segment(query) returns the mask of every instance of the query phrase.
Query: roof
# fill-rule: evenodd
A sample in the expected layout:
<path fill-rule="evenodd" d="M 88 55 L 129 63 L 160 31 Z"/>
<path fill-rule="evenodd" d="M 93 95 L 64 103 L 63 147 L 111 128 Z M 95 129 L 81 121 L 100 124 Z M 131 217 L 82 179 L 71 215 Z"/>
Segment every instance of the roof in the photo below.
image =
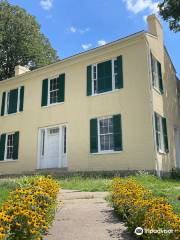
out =
<path fill-rule="evenodd" d="M 54 63 L 44 66 L 28 72 L 22 74 L 17 76 L 14 76 L 10 78 L 0 81 L 0 85 L 4 82 L 10 81 L 11 80 L 15 80 L 21 77 L 28 76 L 32 74 L 32 73 L 39 72 L 42 70 L 47 69 L 45 68 L 50 68 L 59 64 L 67 61 L 74 60 L 78 57 L 79 57 L 90 54 L 97 51 L 101 49 L 105 49 L 111 46 L 113 46 L 120 43 L 136 37 L 140 36 L 146 32 L 143 30 L 127 36 L 111 42 L 106 44 L 102 46 L 96 47 L 92 49 L 82 52 L 79 53 L 66 58 L 60 60 Z"/>

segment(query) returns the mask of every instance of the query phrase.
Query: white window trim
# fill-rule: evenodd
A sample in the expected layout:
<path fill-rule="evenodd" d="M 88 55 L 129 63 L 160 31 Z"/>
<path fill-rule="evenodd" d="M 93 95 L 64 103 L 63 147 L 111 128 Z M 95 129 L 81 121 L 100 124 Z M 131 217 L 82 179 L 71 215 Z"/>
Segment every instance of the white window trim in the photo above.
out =
<path fill-rule="evenodd" d="M 167 153 L 165 152 L 165 148 L 164 138 L 163 129 L 163 119 L 161 115 L 160 117 L 160 115 L 156 113 L 159 121 L 160 121 L 160 133 L 159 131 L 160 135 L 160 138 L 161 144 L 159 143 L 158 153 L 163 154 Z"/>
<path fill-rule="evenodd" d="M 116 89 L 115 86 L 115 77 L 117 73 L 114 72 L 114 61 L 117 60 L 117 56 L 116 58 L 112 58 L 111 60 L 112 70 L 112 90 L 106 92 L 100 93 L 94 93 L 94 81 L 96 80 L 97 82 L 97 89 L 98 87 L 98 67 L 97 67 L 99 63 L 103 63 L 109 60 L 105 60 L 101 62 L 96 63 L 91 65 L 91 73 L 92 77 L 91 82 L 92 80 L 91 84 L 92 88 L 92 95 L 90 96 L 95 96 L 105 94 L 111 92 L 117 91 L 120 89 Z M 95 80 L 94 77 L 94 66 L 96 66 L 96 78 Z"/>
<path fill-rule="evenodd" d="M 118 151 L 111 150 L 113 149 L 109 150 L 101 150 L 100 143 L 100 120 L 113 118 L 113 116 L 105 116 L 107 117 L 103 117 L 97 118 L 97 123 L 98 127 L 97 125 L 98 133 L 98 153 L 94 153 L 97 154 L 105 154 L 117 152 Z"/>
<path fill-rule="evenodd" d="M 50 103 L 50 81 L 58 78 L 60 76 L 58 75 L 55 76 L 48 79 L 48 97 L 47 106 L 43 106 L 43 108 L 45 108 L 51 106 L 59 105 L 65 103 L 63 102 Z"/>
<path fill-rule="evenodd" d="M 93 64 L 92 67 L 91 71 L 92 71 L 91 75 L 92 73 L 92 95 L 96 95 L 99 93 L 95 93 L 94 90 L 94 81 L 96 81 L 96 85 L 98 89 L 98 80 L 97 82 L 98 79 L 97 74 L 98 76 L 97 65 L 98 64 Z M 96 78 L 94 78 L 94 66 L 96 69 Z"/>
<path fill-rule="evenodd" d="M 154 73 L 152 68 L 153 82 L 154 80 L 153 88 L 160 94 L 162 94 L 160 90 L 159 78 L 158 69 L 158 61 L 152 54 L 152 60 L 154 61 L 155 65 L 155 70 L 154 68 L 155 72 Z"/>
<path fill-rule="evenodd" d="M 7 161 L 5 162 L 10 161 L 14 161 L 14 159 L 13 158 L 9 159 L 7 157 L 7 146 L 8 136 L 10 135 L 14 135 L 15 133 L 16 132 L 12 132 L 10 133 L 6 133 L 6 137 L 5 146 L 4 157 L 4 161 Z M 14 146 L 13 147 L 14 149 Z"/>

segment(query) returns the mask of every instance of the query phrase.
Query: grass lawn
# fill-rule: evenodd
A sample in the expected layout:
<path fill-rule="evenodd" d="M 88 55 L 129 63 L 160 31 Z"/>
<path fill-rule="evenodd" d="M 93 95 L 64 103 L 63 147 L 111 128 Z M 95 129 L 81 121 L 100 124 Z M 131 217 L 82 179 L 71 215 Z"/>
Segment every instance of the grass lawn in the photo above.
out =
<path fill-rule="evenodd" d="M 63 189 L 67 189 L 83 191 L 91 192 L 104 191 L 108 191 L 110 187 L 112 180 L 109 178 L 90 178 L 92 177 L 85 178 L 77 176 L 75 177 L 69 177 L 65 179 L 66 178 L 58 178 L 59 181 L 61 186 Z"/>
<path fill-rule="evenodd" d="M 154 195 L 159 196 L 165 197 L 167 198 L 169 203 L 171 203 L 174 209 L 174 211 L 180 214 L 180 200 L 178 200 L 178 197 L 180 197 L 180 180 L 170 179 L 160 179 L 154 176 L 150 175 L 138 175 L 134 177 L 131 178 L 133 178 L 138 181 L 138 182 L 152 191 Z"/>
<path fill-rule="evenodd" d="M 160 179 L 154 176 L 145 174 L 140 174 L 135 176 L 129 177 L 136 180 L 141 184 L 151 190 L 152 190 L 153 194 L 157 196 L 162 196 L 167 198 L 169 202 L 173 205 L 174 211 L 180 214 L 180 200 L 178 200 L 178 197 L 180 197 L 180 180 L 170 179 Z M 65 179 L 63 178 L 57 178 L 60 182 L 61 187 L 64 189 L 69 189 L 83 191 L 87 191 L 91 192 L 98 191 L 109 191 L 112 180 L 111 178 L 93 178 L 87 177 L 89 178 L 77 177 L 69 177 Z"/>
<path fill-rule="evenodd" d="M 178 197 L 180 197 L 180 180 L 168 179 L 160 179 L 154 176 L 145 174 L 140 174 L 138 175 L 130 177 L 136 180 L 141 184 L 146 187 L 152 190 L 153 194 L 157 196 L 163 196 L 167 198 L 170 204 L 171 203 L 172 204 L 175 211 L 176 212 L 180 214 L 180 200 L 178 200 Z M 112 180 L 111 178 L 96 177 L 97 178 L 91 177 L 86 177 L 88 178 L 77 176 L 76 177 L 58 178 L 57 179 L 60 183 L 61 187 L 64 189 L 70 189 L 74 190 L 94 192 L 97 191 L 109 191 L 111 186 Z M 17 185 L 17 181 L 15 180 L 7 179 L 9 180 L 4 180 L 0 179 L 0 207 L 2 204 L 2 202 L 6 200 L 9 192 L 15 189 Z"/>
<path fill-rule="evenodd" d="M 0 179 L 0 208 L 2 204 L 8 197 L 9 192 L 13 191 L 16 187 L 17 186 L 15 181 L 11 180 L 6 180 Z"/>

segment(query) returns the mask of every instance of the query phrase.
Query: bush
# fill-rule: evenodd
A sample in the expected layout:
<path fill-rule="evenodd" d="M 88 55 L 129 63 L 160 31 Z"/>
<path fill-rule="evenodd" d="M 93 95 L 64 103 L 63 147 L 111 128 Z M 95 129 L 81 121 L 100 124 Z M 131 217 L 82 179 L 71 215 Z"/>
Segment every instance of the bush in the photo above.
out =
<path fill-rule="evenodd" d="M 145 233 L 143 235 L 143 239 L 162 240 L 179 239 L 179 234 L 180 218 L 173 212 L 172 207 L 166 200 L 165 198 L 158 197 L 154 197 L 151 192 L 139 184 L 134 180 L 130 179 L 126 179 L 114 178 L 112 186 L 112 202 L 115 209 L 119 215 L 125 222 L 127 227 L 128 227 L 129 231 L 134 232 L 137 227 L 141 227 L 144 229 L 152 230 L 172 230 L 171 233 L 165 233 L 161 231 L 161 233 L 151 233 L 153 234 Z"/>
<path fill-rule="evenodd" d="M 26 239 L 30 240 L 34 239 L 38 240 L 42 239 L 42 235 L 45 234 L 51 221 L 52 221 L 56 204 L 56 197 L 59 190 L 59 186 L 57 182 L 50 177 L 43 177 L 40 176 L 36 177 L 27 178 L 25 182 L 21 181 L 20 186 L 15 191 L 11 192 L 9 197 L 7 201 L 3 205 L 0 211 L 0 239 L 12 240 L 15 239 Z"/>
<path fill-rule="evenodd" d="M 180 169 L 176 168 L 174 169 L 172 169 L 171 176 L 172 178 L 176 179 L 180 179 Z"/>

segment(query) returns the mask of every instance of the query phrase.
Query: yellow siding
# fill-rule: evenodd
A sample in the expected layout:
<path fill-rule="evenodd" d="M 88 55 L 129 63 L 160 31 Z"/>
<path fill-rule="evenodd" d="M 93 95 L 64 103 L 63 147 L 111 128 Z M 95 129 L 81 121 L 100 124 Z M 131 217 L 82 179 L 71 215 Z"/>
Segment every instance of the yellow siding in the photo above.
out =
<path fill-rule="evenodd" d="M 1 93 L 6 90 L 14 88 L 20 85 L 25 85 L 24 111 L 22 113 L 6 116 L 0 118 L 0 132 L 8 132 L 20 130 L 19 160 L 12 162 L 0 162 L 0 173 L 12 173 L 30 170 L 35 170 L 37 166 L 38 129 L 42 127 L 64 123 L 68 123 L 68 170 L 111 170 L 144 169 L 154 169 L 154 154 L 151 112 L 149 100 L 150 96 L 149 92 L 149 88 L 146 47 L 144 39 L 144 34 L 132 39 L 106 47 L 98 49 L 93 53 L 88 53 L 83 56 L 76 57 L 75 60 L 64 61 L 38 71 L 26 74 L 0 84 Z M 119 113 L 122 114 L 123 151 L 119 153 L 107 154 L 89 154 L 89 143 L 90 139 L 89 126 L 91 118 L 111 115 Z M 86 68 L 88 65 L 118 56 L 123 55 L 124 88 L 113 92 L 102 94 L 98 96 L 86 97 Z M 42 79 L 66 72 L 65 89 L 65 103 L 54 106 L 41 108 L 41 97 Z"/>

